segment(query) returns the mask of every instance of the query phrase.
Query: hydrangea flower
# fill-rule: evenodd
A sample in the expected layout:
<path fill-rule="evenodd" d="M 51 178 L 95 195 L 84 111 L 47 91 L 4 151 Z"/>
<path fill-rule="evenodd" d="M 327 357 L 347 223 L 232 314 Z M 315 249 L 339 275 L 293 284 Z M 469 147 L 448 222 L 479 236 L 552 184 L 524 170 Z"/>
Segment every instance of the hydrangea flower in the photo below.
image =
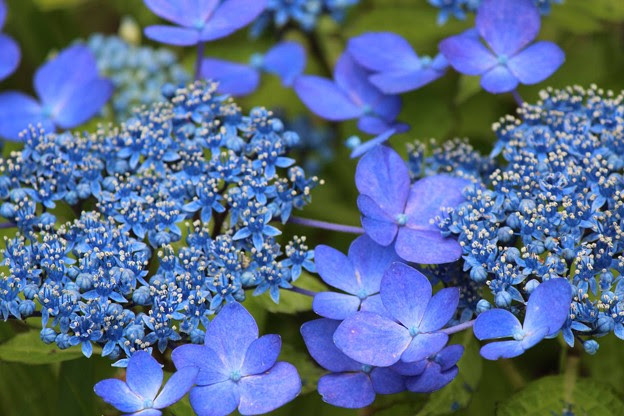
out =
<path fill-rule="evenodd" d="M 138 351 L 129 360 L 126 373 L 126 381 L 115 379 L 107 379 L 99 382 L 94 386 L 94 390 L 97 395 L 120 411 L 133 416 L 158 416 L 162 414 L 161 410 L 177 402 L 188 392 L 195 382 L 198 372 L 198 368 L 190 367 L 181 368 L 171 376 L 162 389 L 163 373 L 161 366 L 148 352 Z"/>
<path fill-rule="evenodd" d="M 429 4 L 439 9 L 438 19 L 437 19 L 439 26 L 444 24 L 449 20 L 450 16 L 460 20 L 465 20 L 467 12 L 476 12 L 482 0 L 428 0 Z M 561 4 L 564 0 L 532 0 L 542 15 L 547 15 L 551 13 L 552 4 Z"/>
<path fill-rule="evenodd" d="M 239 303 L 233 302 L 224 307 L 207 327 L 203 345 L 184 345 L 175 349 L 172 354 L 172 360 L 179 370 L 189 367 L 200 369 L 193 388 L 190 393 L 190 403 L 197 415 L 226 416 L 237 409 L 243 415 L 255 415 L 269 412 L 294 399 L 301 391 L 301 381 L 295 367 L 285 362 L 276 362 L 281 348 L 280 336 L 274 335 L 266 335 L 258 338 L 258 328 L 252 316 Z"/>
<path fill-rule="evenodd" d="M 76 127 L 93 117 L 109 99 L 113 91 L 112 82 L 99 77 L 96 62 L 92 53 L 84 46 L 78 45 L 67 48 L 37 70 L 34 79 L 34 87 L 40 101 L 20 92 L 12 91 L 0 93 L 0 136 L 12 140 L 21 140 L 20 133 L 31 125 L 40 125 L 45 131 L 52 132 L 57 128 L 66 129 Z"/>
<path fill-rule="evenodd" d="M 513 338 L 513 340 L 492 342 L 481 347 L 481 354 L 485 359 L 495 360 L 501 358 L 512 358 L 520 355 L 538 343 L 545 337 L 552 337 L 559 332 L 569 315 L 572 292 L 570 284 L 566 279 L 554 278 L 541 283 L 532 292 L 526 305 L 526 312 L 523 324 L 510 312 L 503 309 L 492 309 L 484 312 L 478 316 L 474 324 L 474 334 L 478 339 L 483 340 L 506 338 Z"/>
<path fill-rule="evenodd" d="M 407 126 L 395 121 L 401 109 L 401 101 L 399 96 L 382 94 L 368 79 L 369 72 L 357 64 L 350 54 L 345 52 L 341 56 L 336 64 L 334 71 L 334 81 L 322 77 L 306 75 L 301 76 L 294 82 L 294 88 L 299 97 L 309 109 L 322 118 L 333 121 L 342 121 L 352 119 L 358 119 L 358 128 L 365 133 L 374 134 L 381 134 L 393 128 L 398 132 L 407 131 Z"/>
<path fill-rule="evenodd" d="M 12 38 L 4 34 L 0 33 L 0 81 L 6 78 L 14 72 L 19 64 L 21 57 L 21 53 L 18 45 Z M 6 20 L 7 12 L 7 7 L 4 0 L 0 0 L 0 30 L 2 29 Z"/>
<path fill-rule="evenodd" d="M 261 72 L 273 73 L 279 77 L 286 88 L 292 86 L 296 78 L 304 71 L 306 63 L 306 56 L 305 49 L 297 42 L 286 41 L 277 44 L 264 54 L 256 54 L 252 56 L 250 64 L 246 65 L 213 58 L 205 58 L 202 62 L 201 74 L 204 78 L 213 80 L 219 83 L 218 92 L 235 96 L 243 96 L 253 93 L 259 86 Z"/>
<path fill-rule="evenodd" d="M 362 142 L 358 136 L 353 136 L 346 141 L 346 146 L 351 149 L 350 157 L 353 159 L 361 156 L 365 154 L 376 147 L 385 143 L 396 133 L 396 129 L 392 128 L 365 142 Z"/>
<path fill-rule="evenodd" d="M 544 80 L 554 73 L 566 59 L 562 50 L 552 42 L 542 41 L 529 45 L 536 37 L 540 28 L 540 16 L 537 7 L 529 0 L 484 0 L 478 9 L 475 21 L 476 28 L 444 40 L 439 44 L 440 50 L 454 69 L 468 75 L 481 75 L 481 87 L 492 93 L 501 93 L 515 90 L 519 83 L 526 84 L 535 84 Z M 485 41 L 485 46 L 479 37 Z"/>
<path fill-rule="evenodd" d="M 144 0 L 147 7 L 158 16 L 175 24 L 175 26 L 165 25 L 154 25 L 146 28 L 145 33 L 148 38 L 163 43 L 180 46 L 191 46 L 199 43 L 211 41 L 225 37 L 247 25 L 257 18 L 267 6 L 267 0 L 227 0 L 223 1 L 217 0 L 182 1 L 176 0 Z"/>
<path fill-rule="evenodd" d="M 455 288 L 443 288 L 432 297 L 432 288 L 428 279 L 418 271 L 402 263 L 394 263 L 385 273 L 381 283 L 380 297 L 389 317 L 382 316 L 372 312 L 357 312 L 342 322 L 334 334 L 334 342 L 341 351 L 354 360 L 370 365 L 387 367 L 401 360 L 408 363 L 422 360 L 441 351 L 448 341 L 448 335 L 440 331 L 454 315 L 459 301 L 459 290 Z"/>
<path fill-rule="evenodd" d="M 417 89 L 441 77 L 446 71 L 448 64 L 443 55 L 439 54 L 433 59 L 427 56 L 419 57 L 408 42 L 402 36 L 389 32 L 371 32 L 349 39 L 347 50 L 352 57 L 361 65 L 374 73 L 367 78 L 374 85 L 386 94 L 398 94 Z"/>
<path fill-rule="evenodd" d="M 438 175 L 427 177 L 410 184 L 410 178 L 407 166 L 396 152 L 386 146 L 378 146 L 366 154 L 358 164 L 355 177 L 357 189 L 360 193 L 358 204 L 361 214 L 362 225 L 367 234 L 377 243 L 385 246 L 393 244 L 398 255 L 405 260 L 425 264 L 445 263 L 457 260 L 461 255 L 461 247 L 456 240 L 443 236 L 440 230 L 433 221 L 442 214 L 442 208 L 454 207 L 464 200 L 462 190 L 470 183 L 466 180 L 446 175 Z"/>
<path fill-rule="evenodd" d="M 355 239 L 350 246 L 348 256 L 333 248 L 325 245 L 320 245 L 315 248 L 315 261 L 318 274 L 325 283 L 346 293 L 328 292 L 320 292 L 315 295 L 313 302 L 313 310 L 321 316 L 328 318 L 342 320 L 346 318 L 359 310 L 379 312 L 384 313 L 379 294 L 381 281 L 384 273 L 394 261 L 399 260 L 392 247 L 381 247 L 365 235 Z"/>
<path fill-rule="evenodd" d="M 457 376 L 459 369 L 457 363 L 463 354 L 464 348 L 462 345 L 456 344 L 445 347 L 437 353 L 428 357 L 424 360 L 413 364 L 405 364 L 400 362 L 392 367 L 399 373 L 412 376 L 406 379 L 406 387 L 410 392 L 425 393 L 429 393 L 440 389 L 446 386 Z"/>

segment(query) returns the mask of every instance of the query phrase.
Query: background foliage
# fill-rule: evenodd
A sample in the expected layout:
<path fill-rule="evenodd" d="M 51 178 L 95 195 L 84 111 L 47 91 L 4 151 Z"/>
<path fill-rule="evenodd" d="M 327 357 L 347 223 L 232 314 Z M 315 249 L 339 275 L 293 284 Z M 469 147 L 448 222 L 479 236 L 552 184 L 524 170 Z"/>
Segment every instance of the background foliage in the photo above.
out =
<path fill-rule="evenodd" d="M 482 360 L 478 355 L 478 346 L 471 333 L 459 334 L 454 341 L 466 345 L 466 352 L 459 364 L 460 374 L 450 386 L 429 396 L 406 394 L 391 397 L 392 402 L 380 396 L 372 408 L 355 411 L 334 408 L 323 403 L 315 392 L 315 384 L 322 371 L 308 356 L 298 331 L 302 322 L 313 317 L 309 299 L 287 291 L 277 306 L 265 296 L 249 299 L 245 304 L 253 313 L 263 332 L 280 334 L 284 342 L 282 358 L 297 365 L 303 381 L 303 393 L 297 400 L 276 411 L 274 415 L 442 415 L 454 412 L 459 415 L 532 415 L 563 414 L 568 409 L 579 415 L 601 415 L 624 414 L 624 348 L 614 336 L 602 340 L 596 356 L 563 350 L 556 339 L 545 342 L 516 360 L 496 362 Z M 115 411 L 102 403 L 91 390 L 94 382 L 117 373 L 108 360 L 96 357 L 86 360 L 77 349 L 61 351 L 38 341 L 38 321 L 30 319 L 25 323 L 0 324 L 0 414 L 6 416 L 47 416 L 116 415 Z M 19 70 L 0 85 L 1 89 L 17 89 L 31 93 L 33 72 L 50 53 L 94 32 L 115 33 L 123 16 L 132 16 L 142 28 L 159 20 L 138 0 L 7 0 L 10 14 L 6 29 L 20 44 L 23 56 Z M 554 41 L 566 51 L 566 64 L 546 82 L 553 87 L 596 84 L 605 89 L 621 90 L 624 71 L 624 0 L 565 0 L 564 5 L 554 5 L 551 15 L 542 20 L 541 38 Z M 404 154 L 406 142 L 434 138 L 439 142 L 455 137 L 468 137 L 475 146 L 487 149 L 494 139 L 490 125 L 516 108 L 511 95 L 493 96 L 479 89 L 478 78 L 450 73 L 440 80 L 404 96 L 404 110 L 399 118 L 411 124 L 412 130 L 391 140 L 395 148 Z M 279 36 L 304 42 L 310 53 L 307 71 L 325 75 L 341 52 L 348 38 L 369 31 L 394 31 L 407 38 L 419 54 L 435 54 L 439 40 L 472 26 L 471 21 L 461 22 L 453 20 L 441 27 L 436 24 L 437 11 L 424 0 L 368 0 L 355 7 L 342 27 L 329 20 L 322 21 L 317 32 L 307 37 L 296 31 L 287 30 Z M 326 184 L 314 193 L 313 204 L 306 209 L 304 216 L 356 225 L 359 217 L 355 203 L 356 193 L 353 181 L 355 162 L 350 160 L 342 141 L 356 132 L 355 124 L 345 123 L 335 127 L 339 139 L 334 144 L 338 163 L 329 164 L 321 173 Z M 289 117 L 308 112 L 292 90 L 284 89 L 276 78 L 265 77 L 259 92 L 239 102 L 247 108 L 257 105 L 284 109 Z M 275 35 L 266 35 L 254 42 L 244 30 L 231 37 L 207 45 L 207 55 L 246 63 L 252 53 L 268 49 L 275 41 Z M 351 237 L 306 229 L 311 247 L 321 242 L 345 250 Z M 544 84 L 532 87 L 520 86 L 519 91 L 526 101 L 535 101 Z M 193 415 L 188 402 L 182 401 L 168 412 L 178 416 Z M 302 287 L 318 290 L 323 284 L 313 276 L 303 276 L 300 281 Z M 178 50 L 181 59 L 190 70 L 194 59 L 194 50 Z M 286 237 L 295 231 L 287 228 Z M 2 230 L 7 236 L 14 230 Z"/>

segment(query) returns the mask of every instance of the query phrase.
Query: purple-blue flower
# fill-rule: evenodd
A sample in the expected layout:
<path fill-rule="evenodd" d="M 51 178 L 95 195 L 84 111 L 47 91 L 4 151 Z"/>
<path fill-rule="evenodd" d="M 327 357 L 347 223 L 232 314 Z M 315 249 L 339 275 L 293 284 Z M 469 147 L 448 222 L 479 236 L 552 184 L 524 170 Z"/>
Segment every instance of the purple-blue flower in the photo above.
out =
<path fill-rule="evenodd" d="M 162 414 L 161 410 L 180 400 L 194 384 L 199 369 L 192 367 L 185 367 L 174 373 L 161 390 L 163 378 L 163 371 L 160 364 L 146 351 L 138 351 L 132 355 L 128 363 L 125 382 L 116 378 L 100 381 L 94 387 L 94 392 L 105 401 L 126 414 L 133 416 L 158 416 Z"/>
<path fill-rule="evenodd" d="M 347 50 L 360 65 L 374 73 L 368 77 L 369 81 L 386 94 L 397 94 L 417 89 L 441 77 L 445 72 L 448 66 L 446 59 L 440 53 L 433 59 L 427 56 L 419 57 L 408 42 L 402 36 L 389 32 L 371 32 L 349 39 Z"/>
<path fill-rule="evenodd" d="M 454 287 L 442 289 L 432 297 L 432 287 L 428 279 L 415 269 L 402 263 L 394 263 L 385 273 L 381 283 L 380 296 L 389 318 L 372 312 L 357 312 L 342 322 L 334 334 L 334 342 L 341 351 L 354 360 L 370 365 L 387 367 L 401 360 L 408 363 L 422 360 L 440 351 L 448 342 L 448 335 L 440 331 L 454 315 L 459 301 L 459 289 Z"/>
<path fill-rule="evenodd" d="M 267 0 L 196 0 L 192 1 L 186 0 L 143 0 L 148 8 L 158 16 L 175 24 L 175 26 L 165 25 L 154 25 L 146 28 L 145 33 L 148 38 L 163 43 L 180 46 L 191 46 L 203 42 L 212 41 L 227 36 L 250 23 L 260 15 L 267 5 Z"/>
<path fill-rule="evenodd" d="M 388 130 L 365 142 L 361 142 L 359 137 L 355 136 L 347 141 L 347 146 L 352 150 L 350 156 L 352 159 L 357 158 L 363 155 L 377 146 L 382 144 L 388 141 L 397 131 L 393 128 Z"/>
<path fill-rule="evenodd" d="M 353 119 L 358 119 L 358 128 L 365 133 L 374 134 L 380 134 L 394 128 L 398 132 L 403 132 L 407 130 L 408 126 L 402 123 L 397 123 L 396 119 L 401 109 L 401 100 L 399 96 L 384 94 L 368 80 L 369 72 L 364 68 L 357 64 L 350 54 L 345 52 L 339 59 L 335 67 L 333 80 L 317 76 L 306 75 L 298 77 L 294 84 L 294 88 L 299 97 L 309 109 L 322 118 L 333 121 L 341 121 Z"/>
<path fill-rule="evenodd" d="M 496 360 L 500 358 L 510 358 L 518 356 L 538 343 L 544 338 L 556 335 L 565 323 L 569 315 L 572 298 L 572 289 L 568 281 L 562 278 L 553 278 L 542 283 L 532 292 L 526 306 L 526 312 L 523 325 L 510 311 L 502 309 L 492 309 L 482 313 L 476 319 L 473 330 L 475 335 L 479 340 L 509 338 L 514 338 L 510 340 L 493 342 L 482 347 L 480 352 L 483 357 L 490 360 Z"/>
<path fill-rule="evenodd" d="M 54 58 L 39 68 L 34 76 L 34 87 L 39 100 L 17 91 L 9 91 L 0 94 L 0 136 L 12 140 L 20 140 L 20 133 L 30 125 L 40 124 L 46 131 L 51 132 L 57 127 L 64 129 L 73 128 L 85 122 L 97 113 L 110 97 L 114 88 L 110 81 L 99 77 L 95 59 L 88 48 L 79 45 L 70 47 L 62 51 Z"/>
<path fill-rule="evenodd" d="M 423 264 L 434 264 L 451 262 L 460 258 L 462 250 L 457 240 L 443 236 L 434 221 L 437 216 L 442 216 L 442 208 L 453 208 L 463 201 L 462 190 L 470 183 L 466 180 L 441 174 L 423 178 L 410 185 L 409 171 L 405 163 L 395 151 L 385 146 L 378 146 L 362 157 L 358 164 L 355 177 L 357 187 L 360 193 L 357 201 L 361 214 L 362 225 L 367 234 L 377 243 L 386 246 L 394 243 L 394 247 L 398 255 L 405 260 Z"/>
<path fill-rule="evenodd" d="M 226 305 L 211 322 L 206 329 L 204 345 L 187 344 L 175 349 L 171 355 L 176 368 L 195 367 L 200 369 L 194 387 L 190 393 L 190 401 L 194 411 L 200 416 L 225 416 L 237 410 L 243 415 L 255 415 L 269 412 L 294 399 L 301 391 L 301 382 L 295 367 L 285 362 L 276 362 L 281 348 L 281 338 L 277 335 L 266 335 L 258 338 L 258 328 L 252 316 L 239 303 L 233 302 Z"/>
<path fill-rule="evenodd" d="M 484 0 L 478 9 L 475 21 L 476 28 L 444 40 L 440 44 L 440 50 L 454 69 L 468 75 L 481 75 L 481 87 L 492 93 L 501 93 L 515 90 L 519 83 L 532 84 L 541 82 L 554 73 L 565 60 L 564 52 L 553 42 L 540 41 L 528 46 L 536 37 L 540 28 L 540 17 L 538 9 L 531 0 Z M 485 41 L 485 46 L 479 37 Z"/>
<path fill-rule="evenodd" d="M 233 96 L 243 96 L 253 93 L 259 86 L 261 71 L 277 75 L 285 87 L 292 86 L 296 78 L 303 73 L 306 63 L 306 56 L 305 49 L 297 42 L 286 41 L 277 44 L 265 54 L 254 54 L 249 65 L 232 62 L 214 58 L 205 58 L 202 63 L 202 77 L 219 82 L 217 91 L 224 94 L 229 94 Z"/>
<path fill-rule="evenodd" d="M 335 406 L 347 408 L 361 408 L 369 405 L 374 401 L 376 394 L 392 394 L 401 392 L 405 390 L 405 378 L 391 367 L 373 367 L 353 360 L 340 351 L 335 345 L 332 338 L 341 321 L 326 319 L 318 319 L 304 323 L 300 330 L 309 353 L 316 362 L 331 373 L 323 376 L 319 379 L 317 388 L 324 401 Z M 424 368 L 424 365 L 403 364 L 404 369 Z"/>
<path fill-rule="evenodd" d="M 0 80 L 4 79 L 13 73 L 18 66 L 21 56 L 20 50 L 16 42 L 10 37 L 4 34 L 0 33 Z M 0 0 L 0 30 L 3 28 L 7 14 L 7 8 L 4 0 Z"/>
<path fill-rule="evenodd" d="M 464 349 L 462 345 L 456 344 L 445 347 L 439 352 L 419 362 L 420 368 L 414 364 L 397 363 L 392 368 L 401 374 L 411 376 L 406 379 L 406 386 L 409 391 L 420 393 L 427 393 L 441 389 L 452 381 L 457 375 L 459 370 L 456 364 L 462 356 Z"/>
<path fill-rule="evenodd" d="M 313 303 L 313 310 L 322 317 L 341 320 L 346 318 L 359 310 L 378 312 L 379 313 L 383 311 L 379 294 L 380 286 L 383 275 L 392 263 L 399 260 L 392 247 L 385 247 L 377 244 L 367 236 L 363 235 L 354 240 L 349 249 L 348 256 L 333 248 L 325 245 L 316 246 L 314 254 L 317 272 L 325 283 L 346 293 L 328 292 L 320 292 L 315 295 Z"/>

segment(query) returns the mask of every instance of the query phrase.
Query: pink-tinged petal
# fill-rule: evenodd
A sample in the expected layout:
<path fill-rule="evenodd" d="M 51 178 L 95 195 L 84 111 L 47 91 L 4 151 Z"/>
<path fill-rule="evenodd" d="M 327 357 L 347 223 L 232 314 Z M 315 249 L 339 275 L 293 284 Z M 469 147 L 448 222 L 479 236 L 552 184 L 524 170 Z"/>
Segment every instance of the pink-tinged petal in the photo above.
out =
<path fill-rule="evenodd" d="M 160 25 L 154 25 L 144 28 L 145 35 L 150 39 L 162 43 L 177 46 L 192 46 L 198 44 L 200 39 L 199 36 L 199 31 L 193 28 L 186 28 L 174 26 Z"/>
<path fill-rule="evenodd" d="M 570 305 L 572 298 L 572 289 L 570 283 L 565 278 L 554 278 L 541 283 L 531 294 L 527 303 L 523 329 L 527 332 L 532 332 L 544 327 L 549 329 L 547 335 L 550 336 L 556 334 L 562 327 L 569 315 L 570 311 Z"/>
<path fill-rule="evenodd" d="M 163 379 L 163 371 L 160 364 L 147 351 L 138 351 L 132 355 L 129 361 L 126 374 L 126 381 L 131 390 L 141 397 L 146 400 L 154 400 L 161 387 Z"/>
<path fill-rule="evenodd" d="M 16 42 L 10 37 L 0 33 L 0 80 L 3 80 L 13 73 L 18 67 L 21 57 L 20 49 Z"/>
<path fill-rule="evenodd" d="M 318 382 L 318 391 L 321 395 L 324 401 L 334 406 L 345 408 L 363 408 L 374 402 L 375 394 L 371 381 L 368 375 L 361 372 L 345 373 L 329 374 L 320 378 Z"/>
<path fill-rule="evenodd" d="M 516 317 L 509 311 L 501 309 L 491 309 L 480 314 L 475 321 L 473 328 L 474 335 L 480 340 L 512 337 L 517 333 L 522 331 L 522 326 Z"/>
<path fill-rule="evenodd" d="M 262 373 L 268 371 L 276 362 L 280 352 L 282 343 L 279 335 L 273 334 L 269 334 L 263 336 L 252 342 L 247 351 L 241 370 L 241 375 L 253 375 Z"/>
<path fill-rule="evenodd" d="M 415 362 L 420 361 L 441 351 L 448 342 L 448 334 L 438 332 L 429 334 L 425 333 L 416 335 L 412 340 L 410 344 L 401 357 L 401 360 L 407 362 Z"/>
<path fill-rule="evenodd" d="M 384 367 L 391 365 L 398 361 L 411 341 L 411 337 L 407 329 L 387 318 L 368 312 L 358 312 L 341 323 L 334 334 L 334 343 L 341 351 L 354 360 L 369 365 Z"/>
<path fill-rule="evenodd" d="M 397 238 L 394 246 L 397 253 L 404 260 L 421 264 L 441 264 L 453 262 L 457 260 L 461 257 L 462 249 L 459 243 L 453 237 L 443 237 L 440 231 L 417 231 L 407 227 L 401 227 L 398 232 Z"/>
<path fill-rule="evenodd" d="M 542 41 L 531 45 L 516 55 L 509 59 L 507 65 L 510 70 L 521 83 L 526 84 L 535 84 L 540 82 L 551 76 L 565 61 L 565 53 L 555 43 Z"/>
<path fill-rule="evenodd" d="M 421 68 L 420 60 L 409 43 L 403 37 L 391 32 L 370 32 L 359 36 L 349 39 L 347 50 L 359 64 L 370 70 L 380 72 L 403 70 L 417 70 Z"/>
<path fill-rule="evenodd" d="M 191 389 L 189 397 L 191 406 L 196 415 L 201 416 L 223 416 L 228 415 L 235 411 L 239 404 L 240 400 L 239 386 L 235 383 L 228 380 L 228 381 L 206 386 L 195 387 Z"/>
<path fill-rule="evenodd" d="M 95 393 L 102 398 L 105 402 L 110 404 L 122 412 L 136 412 L 143 409 L 144 399 L 135 394 L 124 382 L 118 379 L 107 379 L 99 382 L 94 386 Z"/>
<path fill-rule="evenodd" d="M 205 58 L 202 62 L 202 66 L 201 73 L 203 78 L 212 80 L 218 82 L 217 92 L 224 94 L 229 94 L 233 96 L 244 96 L 253 93 L 258 87 L 260 80 L 260 75 L 257 70 L 247 65 L 211 58 Z"/>
<path fill-rule="evenodd" d="M 482 76 L 480 83 L 483 89 L 494 94 L 503 93 L 512 91 L 517 88 L 519 81 L 506 66 L 501 65 L 497 65 Z"/>
<path fill-rule="evenodd" d="M 189 391 L 194 384 L 198 373 L 198 369 L 193 367 L 184 367 L 176 372 L 171 376 L 154 402 L 153 407 L 157 409 L 163 409 L 181 400 Z"/>
<path fill-rule="evenodd" d="M 370 374 L 370 378 L 375 392 L 379 394 L 394 394 L 402 392 L 406 389 L 404 377 L 390 368 L 386 367 L 387 368 L 375 368 Z"/>
<path fill-rule="evenodd" d="M 441 371 L 440 365 L 431 362 L 424 372 L 424 373 L 419 376 L 408 378 L 406 382 L 407 389 L 412 392 L 421 393 L 428 393 L 439 390 L 449 384 L 458 374 L 458 367 L 454 366 L 445 371 Z"/>
<path fill-rule="evenodd" d="M 267 0 L 224 0 L 211 16 L 201 33 L 200 38 L 203 41 L 210 41 L 227 36 L 249 24 L 254 20 L 263 12 L 267 5 Z"/>
<path fill-rule="evenodd" d="M 355 270 L 349 258 L 341 252 L 329 246 L 323 245 L 318 245 L 315 249 L 315 261 L 317 272 L 321 277 L 324 282 L 333 287 L 351 294 L 357 294 L 359 287 Z"/>
<path fill-rule="evenodd" d="M 338 88 L 334 82 L 328 79 L 316 76 L 302 76 L 297 78 L 294 84 L 295 91 L 303 103 L 313 112 L 319 116 L 328 120 L 335 121 L 340 121 L 357 118 L 363 115 L 364 111 L 362 106 L 353 102 L 342 90 Z"/>
<path fill-rule="evenodd" d="M 385 273 L 381 283 L 381 288 L 380 293 L 382 301 L 387 311 L 407 328 L 417 328 L 421 321 L 432 295 L 432 288 L 428 279 L 421 273 L 415 269 L 403 263 L 394 263 Z"/>
<path fill-rule="evenodd" d="M 354 266 L 356 279 L 359 288 L 363 289 L 365 295 L 371 295 L 379 292 L 381 281 L 385 272 L 393 262 L 400 260 L 394 251 L 392 247 L 379 245 L 368 236 L 364 235 L 355 239 L 351 244 L 349 248 L 348 256 Z"/>
<path fill-rule="evenodd" d="M 314 312 L 323 317 L 333 319 L 342 320 L 357 312 L 360 305 L 360 300 L 357 296 L 333 292 L 319 292 L 314 296 L 313 303 L 313 308 Z"/>
<path fill-rule="evenodd" d="M 254 415 L 267 413 L 278 408 L 291 401 L 301 392 L 301 381 L 298 372 L 294 366 L 285 362 L 279 362 L 267 372 L 262 374 L 242 378 L 239 383 L 240 391 L 240 397 L 239 412 L 243 415 Z"/>
<path fill-rule="evenodd" d="M 440 51 L 454 69 L 459 72 L 468 75 L 479 75 L 484 73 L 499 63 L 496 58 L 482 43 L 472 30 L 461 34 L 450 37 L 442 41 L 439 45 Z"/>
<path fill-rule="evenodd" d="M 480 34 L 496 54 L 510 56 L 514 54 L 536 38 L 540 28 L 540 17 L 539 12 L 532 0 L 483 0 L 476 13 L 475 24 Z"/>
<path fill-rule="evenodd" d="M 520 341 L 514 341 L 509 341 L 493 342 L 486 345 L 481 348 L 480 353 L 483 358 L 490 360 L 497 360 L 501 358 L 512 358 L 520 355 L 524 353 L 524 349 L 523 349 Z"/>
<path fill-rule="evenodd" d="M 300 331 L 309 352 L 312 357 L 319 365 L 328 370 L 334 372 L 357 371 L 361 369 L 362 365 L 344 354 L 336 346 L 333 340 L 333 336 L 341 321 L 329 319 L 317 319 L 303 324 Z"/>
<path fill-rule="evenodd" d="M 444 327 L 454 315 L 458 307 L 460 293 L 458 287 L 451 287 L 439 290 L 430 300 L 428 304 L 422 320 L 419 326 L 421 332 L 431 332 L 436 331 Z"/>

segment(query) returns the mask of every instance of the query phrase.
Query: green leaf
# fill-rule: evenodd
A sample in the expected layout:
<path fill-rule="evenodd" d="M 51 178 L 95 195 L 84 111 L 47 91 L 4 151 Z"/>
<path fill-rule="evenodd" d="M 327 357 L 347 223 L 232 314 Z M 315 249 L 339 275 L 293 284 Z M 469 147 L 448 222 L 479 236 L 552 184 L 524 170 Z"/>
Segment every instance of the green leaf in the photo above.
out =
<path fill-rule="evenodd" d="M 285 361 L 295 365 L 302 381 L 302 395 L 315 391 L 317 386 L 318 380 L 325 372 L 317 365 L 309 355 L 304 347 L 296 347 L 287 343 L 282 345 L 282 349 L 279 357 L 280 361 Z"/>
<path fill-rule="evenodd" d="M 34 0 L 34 3 L 41 9 L 45 11 L 54 9 L 63 8 L 74 7 L 81 4 L 86 2 L 86 0 Z"/>
<path fill-rule="evenodd" d="M 564 409 L 570 409 L 576 414 L 582 415 L 603 416 L 624 415 L 624 403 L 612 390 L 608 385 L 589 379 L 577 379 L 564 376 L 549 376 L 534 381 L 501 405 L 497 412 L 497 416 L 538 416 L 554 414 L 561 414 Z M 615 368 L 610 371 L 617 371 Z"/>
<path fill-rule="evenodd" d="M 58 415 L 56 411 L 58 396 L 58 387 L 54 370 L 51 366 L 33 366 L 14 363 L 8 363 L 0 362 L 0 415 L 5 416 Z"/>
<path fill-rule="evenodd" d="M 610 335 L 600 338 L 599 343 L 600 347 L 598 351 L 595 355 L 584 354 L 582 357 L 583 364 L 588 368 L 591 377 L 601 382 L 610 384 L 618 393 L 624 395 L 624 372 L 620 371 L 614 371 L 614 369 L 624 368 L 624 350 L 623 345 L 624 341 L 611 334 Z"/>
<path fill-rule="evenodd" d="M 286 290 L 280 290 L 280 300 L 279 305 L 273 302 L 267 293 L 257 296 L 248 295 L 244 303 L 245 306 L 255 310 L 258 308 L 262 308 L 272 313 L 283 313 L 292 314 L 311 310 L 312 306 L 312 298 L 308 296 Z M 326 286 L 322 283 L 318 277 L 310 275 L 309 273 L 304 272 L 294 284 L 294 286 L 314 291 L 319 291 L 326 290 Z"/>
<path fill-rule="evenodd" d="M 28 364 L 39 364 L 54 363 L 77 359 L 83 356 L 80 346 L 72 347 L 68 349 L 62 350 L 52 344 L 47 345 L 40 340 L 39 331 L 28 331 L 17 335 L 0 345 L 0 361 L 13 362 L 18 362 Z M 94 346 L 94 352 L 99 350 L 99 347 Z"/>

